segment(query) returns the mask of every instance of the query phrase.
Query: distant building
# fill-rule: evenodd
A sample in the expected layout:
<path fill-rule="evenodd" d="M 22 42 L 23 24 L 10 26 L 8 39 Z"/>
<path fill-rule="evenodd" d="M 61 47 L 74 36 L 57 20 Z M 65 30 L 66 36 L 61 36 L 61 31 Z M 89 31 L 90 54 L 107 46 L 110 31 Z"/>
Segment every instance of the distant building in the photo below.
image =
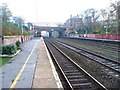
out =
<path fill-rule="evenodd" d="M 75 33 L 78 29 L 79 31 L 80 26 L 83 24 L 82 20 L 83 19 L 78 16 L 73 16 L 73 18 L 71 14 L 70 18 L 66 21 L 66 32 L 67 34 L 71 33 Z"/>
<path fill-rule="evenodd" d="M 58 27 L 65 27 L 65 23 L 63 24 L 58 24 L 57 28 Z"/>
<path fill-rule="evenodd" d="M 53 31 L 51 35 L 53 37 L 59 37 L 59 32 L 57 31 Z"/>

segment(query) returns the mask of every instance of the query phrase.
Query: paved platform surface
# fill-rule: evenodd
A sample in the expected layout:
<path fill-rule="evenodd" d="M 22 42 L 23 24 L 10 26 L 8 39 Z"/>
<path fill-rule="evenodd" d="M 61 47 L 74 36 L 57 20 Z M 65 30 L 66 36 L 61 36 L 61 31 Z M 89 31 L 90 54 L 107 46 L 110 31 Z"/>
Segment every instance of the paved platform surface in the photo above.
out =
<path fill-rule="evenodd" d="M 26 42 L 22 45 L 22 51 L 10 61 L 7 64 L 0 68 L 0 82 L 1 83 L 2 81 L 2 86 L 1 84 L 2 88 L 11 88 L 9 87 L 16 88 L 62 88 L 62 85 L 56 72 L 51 59 L 44 43 L 44 42 L 43 38 L 35 38 L 31 40 Z M 0 90 L 1 88 L 0 86 Z"/>
<path fill-rule="evenodd" d="M 33 38 L 35 39 L 25 42 L 24 43 L 22 46 L 22 51 L 13 58 L 10 60 L 12 61 L 10 61 L 2 67 L 0 69 L 1 69 L 1 73 L 0 73 L 2 76 L 2 88 L 10 88 L 12 84 L 13 85 L 14 87 L 12 88 L 31 88 L 32 86 L 33 77 L 35 69 L 36 63 L 40 48 L 39 47 L 40 38 Z M 23 72 L 20 72 L 23 67 L 25 64 L 26 63 L 26 65 L 23 70 Z M 19 79 L 15 81 L 15 83 L 14 80 L 17 78 Z M 13 83 L 14 81 L 14 84 L 14 86 Z M 25 62 L 27 61 L 27 63 Z M 18 76 L 19 75 L 21 76 Z"/>
<path fill-rule="evenodd" d="M 81 39 L 92 40 L 104 41 L 115 42 L 120 42 L 120 40 L 116 40 L 112 39 L 114 40 L 110 39 L 105 39 L 95 38 L 83 37 L 77 37 Z"/>
<path fill-rule="evenodd" d="M 40 53 L 38 58 L 36 67 L 35 74 L 33 82 L 33 87 L 31 88 L 62 88 L 62 85 L 59 79 L 54 67 L 52 62 L 51 61 L 51 57 L 50 59 L 49 54 L 47 50 L 43 39 L 41 37 L 40 46 Z"/>

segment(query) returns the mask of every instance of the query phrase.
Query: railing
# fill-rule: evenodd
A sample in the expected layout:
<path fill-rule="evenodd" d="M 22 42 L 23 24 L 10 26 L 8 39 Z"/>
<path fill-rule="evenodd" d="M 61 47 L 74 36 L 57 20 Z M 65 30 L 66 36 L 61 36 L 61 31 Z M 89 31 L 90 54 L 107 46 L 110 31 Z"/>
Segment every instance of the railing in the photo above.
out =
<path fill-rule="evenodd" d="M 93 38 L 106 39 L 116 40 L 120 40 L 120 35 L 107 35 L 95 34 L 87 34 L 86 36 L 89 38 Z M 80 36 L 83 36 L 83 34 L 80 34 Z"/>

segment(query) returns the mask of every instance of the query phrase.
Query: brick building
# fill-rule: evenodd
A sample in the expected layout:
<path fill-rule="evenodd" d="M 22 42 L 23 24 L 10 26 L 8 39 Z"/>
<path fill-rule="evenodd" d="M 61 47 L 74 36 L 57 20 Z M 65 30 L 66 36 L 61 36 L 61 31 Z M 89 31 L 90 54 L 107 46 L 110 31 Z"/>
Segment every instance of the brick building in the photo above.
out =
<path fill-rule="evenodd" d="M 80 26 L 83 24 L 82 20 L 83 19 L 78 16 L 73 16 L 73 18 L 71 14 L 70 18 L 66 21 L 66 34 L 74 33 L 79 30 Z"/>

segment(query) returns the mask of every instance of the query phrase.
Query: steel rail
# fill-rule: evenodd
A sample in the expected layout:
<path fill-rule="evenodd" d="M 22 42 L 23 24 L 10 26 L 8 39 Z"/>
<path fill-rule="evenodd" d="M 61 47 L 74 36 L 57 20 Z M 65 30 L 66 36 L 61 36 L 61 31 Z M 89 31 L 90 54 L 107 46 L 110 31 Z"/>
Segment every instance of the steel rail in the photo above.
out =
<path fill-rule="evenodd" d="M 78 53 L 84 56 L 97 62 L 113 70 L 118 73 L 120 73 L 120 62 L 116 61 L 102 55 L 100 55 L 96 53 L 94 53 L 86 49 L 80 48 L 74 47 L 76 46 L 69 45 L 65 43 L 58 41 L 60 42 L 56 41 L 58 43 L 76 52 L 77 53 Z"/>
<path fill-rule="evenodd" d="M 52 43 L 45 40 L 45 42 L 51 54 L 54 58 L 54 60 L 55 60 L 57 64 L 60 69 L 60 70 L 63 74 L 71 89 L 72 90 L 79 89 L 83 90 L 81 89 L 90 90 L 92 89 L 93 90 L 101 89 L 99 90 L 107 90 L 107 88 L 105 87 L 93 77 L 88 73 L 81 67 L 76 63 L 73 61 L 75 60 L 73 60 L 63 52 Z M 95 87 L 96 85 L 97 87 L 97 88 Z M 55 49 L 52 49 L 53 48 Z"/>

